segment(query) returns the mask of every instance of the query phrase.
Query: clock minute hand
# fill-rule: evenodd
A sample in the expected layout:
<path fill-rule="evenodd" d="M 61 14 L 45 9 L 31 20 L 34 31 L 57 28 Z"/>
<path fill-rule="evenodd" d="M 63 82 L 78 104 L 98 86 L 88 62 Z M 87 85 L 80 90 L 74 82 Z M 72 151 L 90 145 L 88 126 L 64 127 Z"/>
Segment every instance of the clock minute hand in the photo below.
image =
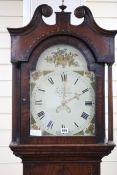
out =
<path fill-rule="evenodd" d="M 73 97 L 63 101 L 63 103 L 64 105 L 68 103 L 74 99 L 80 100 L 79 99 L 79 97 L 83 94 L 88 91 L 88 88 L 84 90 L 84 92 L 83 90 L 81 94 L 77 94 L 77 92 L 74 97 L 73 95 Z"/>

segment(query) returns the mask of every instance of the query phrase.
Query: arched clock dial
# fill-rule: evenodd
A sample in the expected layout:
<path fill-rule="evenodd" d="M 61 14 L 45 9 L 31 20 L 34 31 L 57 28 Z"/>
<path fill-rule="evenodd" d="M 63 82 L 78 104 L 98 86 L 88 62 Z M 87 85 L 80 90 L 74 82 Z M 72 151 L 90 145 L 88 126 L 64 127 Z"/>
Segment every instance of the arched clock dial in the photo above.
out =
<path fill-rule="evenodd" d="M 37 135 L 47 135 L 70 136 L 74 135 L 85 136 L 95 136 L 95 125 L 94 121 L 95 113 L 95 93 L 94 89 L 95 81 L 94 73 L 89 71 L 87 68 L 87 63 L 85 58 L 79 50 L 72 46 L 65 44 L 59 44 L 50 47 L 45 50 L 40 56 L 37 62 L 36 70 L 31 73 L 30 88 L 30 108 L 31 122 L 31 126 L 33 130 L 37 129 Z"/>

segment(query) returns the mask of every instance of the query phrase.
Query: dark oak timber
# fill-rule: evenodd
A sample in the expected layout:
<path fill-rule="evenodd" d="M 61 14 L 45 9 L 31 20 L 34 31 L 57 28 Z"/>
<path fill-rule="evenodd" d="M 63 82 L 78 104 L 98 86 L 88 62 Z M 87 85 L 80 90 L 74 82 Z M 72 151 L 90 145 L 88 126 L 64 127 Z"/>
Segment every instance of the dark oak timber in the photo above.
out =
<path fill-rule="evenodd" d="M 113 140 L 113 99 L 112 96 L 113 98 L 112 84 L 112 65 L 108 65 L 108 139 L 111 143 Z"/>
<path fill-rule="evenodd" d="M 112 65 L 114 62 L 114 40 L 117 30 L 110 31 L 103 29 L 97 25 L 90 10 L 85 6 L 77 7 L 74 13 L 77 18 L 84 18 L 83 22 L 79 25 L 71 25 L 70 21 L 71 17 L 71 12 L 64 12 L 65 6 L 61 6 L 61 12 L 56 12 L 56 25 L 48 25 L 43 21 L 43 17 L 50 17 L 53 11 L 50 6 L 43 4 L 37 8 L 31 21 L 27 26 L 15 29 L 13 28 L 7 28 L 11 36 L 11 59 L 13 70 L 13 86 L 12 95 L 13 93 L 12 102 L 12 118 L 13 122 L 12 129 L 12 140 L 10 147 L 14 154 L 22 159 L 23 165 L 23 175 L 100 175 L 100 165 L 101 159 L 111 153 L 115 146 L 113 142 L 113 113 L 112 90 Z M 58 136 L 44 136 L 38 137 L 30 136 L 30 71 L 35 70 L 38 58 L 43 51 L 49 47 L 56 44 L 67 44 L 73 46 L 83 54 L 87 63 L 89 71 L 93 71 L 95 73 L 96 83 L 95 88 L 96 98 L 95 102 L 96 106 L 95 113 L 96 113 L 95 120 L 95 135 L 86 137 L 80 136 L 66 136 L 62 137 Z M 108 109 L 109 113 L 108 122 L 108 139 L 105 143 L 105 89 L 104 85 L 105 81 L 105 64 L 108 64 Z M 37 116 L 42 121 L 44 117 L 44 111 L 40 110 Z M 67 76 L 63 73 L 61 76 L 61 81 L 67 81 Z M 89 117 L 87 113 L 81 115 L 85 121 Z M 48 124 L 49 129 L 53 127 L 54 123 L 50 120 Z M 53 87 L 54 80 L 49 77 L 48 81 Z M 43 102 L 40 98 L 36 102 L 40 107 Z M 85 104 L 90 107 L 92 105 L 92 101 L 86 101 Z M 39 91 L 45 94 L 45 90 L 40 88 Z M 82 93 L 87 93 L 88 89 L 84 89 Z M 74 124 L 77 128 L 79 126 L 74 120 Z M 74 86 L 78 83 L 77 77 Z"/>

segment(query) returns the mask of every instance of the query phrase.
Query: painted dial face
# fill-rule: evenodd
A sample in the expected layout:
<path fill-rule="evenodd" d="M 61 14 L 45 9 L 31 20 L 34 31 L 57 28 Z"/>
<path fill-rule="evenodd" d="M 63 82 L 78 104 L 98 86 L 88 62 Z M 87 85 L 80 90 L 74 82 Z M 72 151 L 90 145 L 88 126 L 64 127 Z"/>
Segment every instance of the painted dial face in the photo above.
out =
<path fill-rule="evenodd" d="M 36 135 L 40 136 L 45 135 L 68 136 L 76 135 L 83 136 L 93 136 L 95 133 L 95 126 L 94 122 L 95 110 L 95 102 L 94 79 L 94 74 L 88 71 L 84 60 L 83 56 L 78 56 L 80 55 L 78 51 L 70 46 L 66 45 L 57 45 L 56 47 L 54 46 L 46 50 L 42 56 L 47 61 L 47 65 L 43 64 L 44 61 L 37 63 L 37 69 L 31 73 L 31 77 L 30 88 L 31 89 L 30 96 L 30 107 L 31 123 L 31 127 L 37 131 L 36 134 L 34 133 L 30 135 Z M 52 58 L 59 58 L 59 64 L 55 67 L 51 64 L 55 64 L 55 60 L 52 60 Z M 68 63 L 65 62 L 65 56 L 69 59 Z M 71 57 L 74 58 L 74 64 L 72 59 L 71 67 L 70 67 Z M 79 61 L 77 63 L 77 57 L 79 57 Z M 49 68 L 49 63 L 51 63 Z M 71 49 L 73 52 L 72 54 Z"/>
<path fill-rule="evenodd" d="M 49 133 L 53 135 L 72 135 L 77 134 L 81 132 L 85 132 L 86 128 L 89 126 L 92 119 L 94 115 L 94 91 L 90 83 L 87 78 L 85 78 L 81 75 L 79 73 L 68 71 L 60 70 L 62 71 L 55 71 L 50 73 L 46 75 L 41 78 L 40 79 L 34 88 L 32 94 L 31 105 L 32 109 L 31 110 L 35 120 L 38 126 L 41 127 L 42 131 L 48 132 Z"/>

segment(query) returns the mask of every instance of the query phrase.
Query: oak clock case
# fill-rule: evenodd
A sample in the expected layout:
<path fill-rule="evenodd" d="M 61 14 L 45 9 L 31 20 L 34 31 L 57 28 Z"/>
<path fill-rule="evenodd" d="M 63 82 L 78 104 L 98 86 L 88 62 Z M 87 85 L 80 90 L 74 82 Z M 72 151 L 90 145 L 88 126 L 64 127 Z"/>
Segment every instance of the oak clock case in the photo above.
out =
<path fill-rule="evenodd" d="M 103 141 L 104 137 L 104 105 L 104 101 L 102 101 L 101 110 L 100 112 L 98 99 L 99 101 L 103 97 L 104 99 L 104 91 L 100 98 L 99 86 L 104 88 L 103 75 L 104 77 L 104 66 L 97 63 L 98 69 L 94 68 L 95 60 L 94 56 L 85 43 L 74 37 L 62 35 L 59 36 L 48 38 L 39 45 L 35 48 L 30 56 L 30 61 L 26 64 L 22 64 L 22 81 L 22 85 L 21 89 L 23 96 L 27 94 L 27 103 L 23 100 L 22 110 L 29 115 L 22 124 L 22 141 L 41 143 L 41 142 L 48 143 L 94 143 Z M 98 85 L 99 78 L 99 74 L 102 79 Z M 22 114 L 22 121 L 24 121 L 24 118 Z M 100 126 L 100 130 L 96 129 Z M 99 96 L 97 101 L 96 96 Z M 102 122 L 99 125 L 99 120 Z M 30 125 L 26 125 L 27 122 Z"/>
<path fill-rule="evenodd" d="M 85 6 L 81 6 L 75 9 L 74 13 L 77 18 L 83 18 L 83 22 L 79 25 L 73 25 L 70 23 L 71 13 L 63 10 L 67 7 L 63 5 L 60 6 L 61 12 L 56 12 L 56 25 L 48 25 L 43 21 L 43 17 L 49 17 L 52 13 L 52 8 L 44 4 L 37 8 L 31 21 L 27 26 L 17 29 L 7 28 L 11 36 L 11 59 L 13 71 L 12 78 L 13 83 L 12 112 L 12 139 L 10 147 L 14 154 L 22 159 L 23 165 L 23 175 L 94 175 L 100 175 L 100 165 L 101 159 L 111 153 L 115 146 L 113 139 L 113 110 L 112 87 L 112 66 L 114 62 L 114 39 L 117 31 L 110 31 L 100 28 L 95 22 L 91 11 Z M 105 79 L 105 65 L 107 65 L 108 71 L 108 132 L 107 130 L 108 137 L 105 136 L 105 89 L 104 85 Z"/>

